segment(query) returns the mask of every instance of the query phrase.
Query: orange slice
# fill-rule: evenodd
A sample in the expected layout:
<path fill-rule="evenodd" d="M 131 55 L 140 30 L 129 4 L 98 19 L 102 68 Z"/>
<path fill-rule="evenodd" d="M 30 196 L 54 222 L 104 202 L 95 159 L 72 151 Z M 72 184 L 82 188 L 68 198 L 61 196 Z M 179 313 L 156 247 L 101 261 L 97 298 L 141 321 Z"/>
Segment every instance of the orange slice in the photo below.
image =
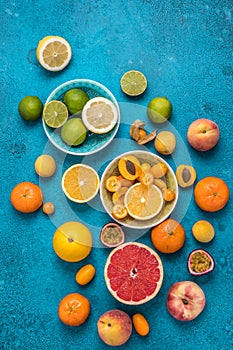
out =
<path fill-rule="evenodd" d="M 94 198 L 97 194 L 99 189 L 99 177 L 96 171 L 91 167 L 87 165 L 83 164 L 75 164 L 66 170 L 62 178 L 62 189 L 65 194 L 71 201 L 79 203 L 85 203 L 89 201 Z"/>
<path fill-rule="evenodd" d="M 112 130 L 116 124 L 118 120 L 118 112 L 116 107 L 113 102 L 106 98 L 102 97 L 96 97 L 89 100 L 85 105 L 82 112 L 82 118 L 83 122 L 87 129 L 94 133 L 99 134 L 103 134 L 108 132 Z"/>
<path fill-rule="evenodd" d="M 131 186 L 128 190 L 125 195 L 125 206 L 130 216 L 138 220 L 148 220 L 152 218 L 158 214 L 161 210 L 164 202 L 161 190 L 157 186 L 153 185 L 149 186 L 146 186 L 140 183 L 136 183 L 135 185 Z"/>
<path fill-rule="evenodd" d="M 63 38 L 58 36 L 47 36 L 40 40 L 37 47 L 36 54 L 38 60 L 42 67 L 43 67 L 47 70 L 52 71 L 59 71 L 64 69 L 69 63 L 71 59 L 72 53 L 71 47 L 69 43 Z"/>

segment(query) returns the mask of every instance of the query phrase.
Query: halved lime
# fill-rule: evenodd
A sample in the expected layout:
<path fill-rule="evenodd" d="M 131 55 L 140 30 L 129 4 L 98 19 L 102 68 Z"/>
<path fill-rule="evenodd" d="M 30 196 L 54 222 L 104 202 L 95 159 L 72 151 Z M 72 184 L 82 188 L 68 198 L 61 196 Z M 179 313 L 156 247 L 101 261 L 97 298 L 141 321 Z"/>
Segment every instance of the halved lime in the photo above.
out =
<path fill-rule="evenodd" d="M 146 90 L 147 84 L 147 80 L 144 74 L 139 71 L 133 70 L 129 71 L 127 71 L 122 77 L 120 81 L 120 85 L 123 92 L 128 95 L 131 96 L 136 96 L 140 95 Z"/>
<path fill-rule="evenodd" d="M 52 100 L 45 105 L 43 111 L 43 118 L 45 122 L 49 127 L 56 128 L 60 127 L 67 121 L 68 117 L 68 110 L 66 106 L 63 102 L 55 100 Z"/>

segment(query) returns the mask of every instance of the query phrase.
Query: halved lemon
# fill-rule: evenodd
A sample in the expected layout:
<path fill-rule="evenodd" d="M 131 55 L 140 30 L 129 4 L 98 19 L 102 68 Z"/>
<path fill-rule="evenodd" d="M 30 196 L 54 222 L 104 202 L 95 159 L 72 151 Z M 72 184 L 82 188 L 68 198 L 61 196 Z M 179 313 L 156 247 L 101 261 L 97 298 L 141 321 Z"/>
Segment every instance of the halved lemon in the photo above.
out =
<path fill-rule="evenodd" d="M 134 218 L 138 220 L 148 220 L 159 214 L 163 206 L 164 202 L 161 190 L 155 185 L 146 186 L 140 183 L 136 183 L 129 188 L 125 195 L 124 203 L 129 215 Z"/>
<path fill-rule="evenodd" d="M 68 110 L 66 106 L 63 102 L 55 100 L 51 100 L 53 101 L 48 102 L 44 107 L 42 116 L 45 122 L 49 127 L 56 128 L 61 127 L 67 121 L 68 117 Z"/>
<path fill-rule="evenodd" d="M 147 80 L 144 74 L 139 71 L 133 70 L 132 70 L 125 72 L 120 81 L 120 85 L 123 92 L 128 95 L 131 96 L 136 96 L 140 95 L 146 90 L 147 86 Z"/>
<path fill-rule="evenodd" d="M 70 44 L 63 38 L 59 36 L 47 36 L 39 41 L 36 52 L 36 55 L 39 62 L 46 70 L 53 71 L 59 71 L 64 69 L 69 63 L 71 59 L 72 55 L 72 50 Z"/>
<path fill-rule="evenodd" d="M 89 100 L 85 105 L 82 112 L 82 118 L 83 122 L 87 129 L 94 133 L 99 134 L 103 134 L 108 132 L 112 130 L 116 124 L 119 118 L 117 109 L 113 102 L 106 98 L 102 97 L 96 97 Z"/>
<path fill-rule="evenodd" d="M 89 201 L 94 198 L 97 194 L 99 189 L 99 184 L 100 182 L 98 174 L 93 168 L 87 165 L 81 163 L 73 165 L 66 170 L 62 177 L 62 188 L 65 195 L 72 201 L 78 203 L 85 203 Z"/>

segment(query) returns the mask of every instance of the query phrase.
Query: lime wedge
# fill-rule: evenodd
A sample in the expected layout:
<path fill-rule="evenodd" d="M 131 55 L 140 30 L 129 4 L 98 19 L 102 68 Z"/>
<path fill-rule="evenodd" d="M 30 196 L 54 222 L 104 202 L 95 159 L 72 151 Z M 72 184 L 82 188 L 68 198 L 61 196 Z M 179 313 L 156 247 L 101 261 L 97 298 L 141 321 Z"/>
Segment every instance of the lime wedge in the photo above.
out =
<path fill-rule="evenodd" d="M 146 90 L 147 84 L 147 80 L 144 74 L 140 72 L 135 70 L 131 70 L 131 71 L 126 72 L 122 77 L 120 81 L 120 85 L 123 92 L 128 95 L 131 96 L 136 96 L 140 95 Z"/>
<path fill-rule="evenodd" d="M 60 127 L 67 121 L 68 117 L 68 110 L 66 106 L 63 102 L 55 100 L 52 100 L 45 105 L 43 111 L 43 118 L 45 122 L 49 127 L 56 128 Z"/>

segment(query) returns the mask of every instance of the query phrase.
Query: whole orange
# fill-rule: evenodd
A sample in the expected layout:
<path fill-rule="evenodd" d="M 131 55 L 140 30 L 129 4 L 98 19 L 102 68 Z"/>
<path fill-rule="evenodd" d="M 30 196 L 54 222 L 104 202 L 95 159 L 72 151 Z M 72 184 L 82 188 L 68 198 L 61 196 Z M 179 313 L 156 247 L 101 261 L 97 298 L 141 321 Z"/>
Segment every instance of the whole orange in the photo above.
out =
<path fill-rule="evenodd" d="M 82 295 L 78 293 L 72 293 L 67 295 L 60 301 L 58 309 L 58 315 L 60 320 L 65 324 L 71 326 L 79 326 L 85 322 L 88 317 L 90 313 L 90 303 L 88 299 Z"/>
<path fill-rule="evenodd" d="M 31 182 L 21 182 L 13 188 L 10 197 L 11 202 L 15 209 L 19 211 L 24 213 L 28 213 L 33 212 L 40 208 L 42 204 L 43 198 L 42 192 L 39 186 Z"/>
<path fill-rule="evenodd" d="M 70 262 L 77 262 L 82 260 L 87 257 L 90 253 L 92 248 L 92 236 L 90 230 L 86 226 L 79 222 L 67 222 L 58 227 L 54 234 L 53 239 L 53 247 L 56 254 L 63 260 Z"/>
<path fill-rule="evenodd" d="M 185 231 L 182 225 L 178 222 L 172 219 L 167 219 L 160 224 L 151 229 L 151 239 L 153 244 L 156 249 L 163 253 L 173 253 L 177 251 L 183 247 L 185 240 Z"/>
<path fill-rule="evenodd" d="M 220 210 L 226 205 L 228 201 L 230 196 L 230 192 L 228 187 L 224 180 L 220 178 L 212 176 L 210 176 L 202 179 L 197 183 L 194 189 L 194 198 L 197 205 L 203 210 L 209 212 L 215 212 Z"/>

